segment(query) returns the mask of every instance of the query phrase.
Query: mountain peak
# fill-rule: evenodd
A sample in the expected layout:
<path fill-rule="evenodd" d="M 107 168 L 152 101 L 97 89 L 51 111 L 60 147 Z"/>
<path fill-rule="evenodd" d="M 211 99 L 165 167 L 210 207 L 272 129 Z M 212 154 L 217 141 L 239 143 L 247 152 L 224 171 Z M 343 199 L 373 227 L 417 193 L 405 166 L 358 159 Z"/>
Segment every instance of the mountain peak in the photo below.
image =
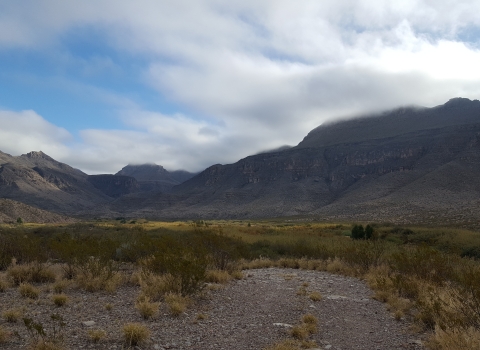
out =
<path fill-rule="evenodd" d="M 30 159 L 42 159 L 53 162 L 57 162 L 55 160 L 43 152 L 41 151 L 33 151 L 23 155 L 21 156 L 23 156 Z"/>
<path fill-rule="evenodd" d="M 455 98 L 453 98 L 446 102 L 443 106 L 450 107 L 455 107 L 468 106 L 472 104 L 473 103 L 477 103 L 480 101 L 476 100 L 471 100 L 467 98 L 457 97 Z"/>

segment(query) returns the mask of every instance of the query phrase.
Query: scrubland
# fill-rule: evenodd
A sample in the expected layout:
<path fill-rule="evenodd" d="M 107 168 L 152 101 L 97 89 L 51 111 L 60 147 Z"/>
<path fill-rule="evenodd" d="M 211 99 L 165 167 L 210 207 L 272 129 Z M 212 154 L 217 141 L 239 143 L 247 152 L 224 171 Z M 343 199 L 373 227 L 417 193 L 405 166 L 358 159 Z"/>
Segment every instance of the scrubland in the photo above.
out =
<path fill-rule="evenodd" d="M 480 233 L 452 228 L 402 227 L 371 223 L 374 231 L 371 239 L 350 239 L 352 224 L 329 224 L 276 221 L 249 222 L 243 221 L 151 222 L 139 220 L 122 223 L 118 221 L 65 225 L 13 225 L 0 227 L 0 294 L 15 290 L 18 298 L 24 301 L 24 307 L 11 308 L 2 304 L 0 330 L 0 344 L 6 344 L 18 338 L 33 349 L 65 349 L 64 319 L 55 312 L 41 318 L 29 312 L 29 305 L 45 301 L 41 296 L 48 292 L 51 304 L 60 309 L 71 302 L 73 291 L 114 295 L 121 286 L 128 285 L 135 289 L 134 305 L 137 312 L 146 322 L 162 310 L 175 317 L 185 312 L 204 291 L 243 277 L 242 270 L 275 266 L 298 269 L 319 270 L 364 279 L 372 289 L 373 297 L 385 303 L 396 319 L 410 320 L 413 332 L 427 332 L 429 336 L 426 344 L 429 349 L 480 349 L 480 262 Z M 307 317 L 292 332 L 290 339 L 280 344 L 272 344 L 272 349 L 295 349 L 314 345 L 305 340 L 310 332 L 316 331 L 314 319 Z M 147 342 L 150 334 L 147 326 L 141 322 L 123 324 L 119 329 L 124 346 L 129 347 Z M 102 342 L 107 335 L 104 329 L 90 329 L 87 336 L 92 343 Z M 306 292 L 306 297 L 316 301 L 321 300 L 321 295 Z M 112 304 L 105 303 L 105 312 L 112 308 Z"/>

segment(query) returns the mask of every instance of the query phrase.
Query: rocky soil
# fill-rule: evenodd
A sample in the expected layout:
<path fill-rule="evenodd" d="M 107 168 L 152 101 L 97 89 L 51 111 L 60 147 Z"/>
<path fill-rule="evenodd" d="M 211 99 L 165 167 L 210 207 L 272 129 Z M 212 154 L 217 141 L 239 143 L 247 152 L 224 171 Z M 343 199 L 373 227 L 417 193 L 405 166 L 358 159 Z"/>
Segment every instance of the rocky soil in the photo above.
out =
<path fill-rule="evenodd" d="M 397 321 L 388 312 L 383 304 L 371 298 L 372 292 L 363 282 L 352 278 L 330 274 L 325 272 L 272 268 L 245 271 L 246 279 L 231 282 L 222 288 L 209 290 L 183 314 L 177 317 L 170 315 L 164 304 L 159 314 L 150 320 L 143 320 L 133 305 L 140 289 L 128 285 L 121 287 L 115 294 L 99 293 L 89 293 L 76 289 L 68 290 L 69 301 L 64 307 L 56 307 L 51 300 L 51 294 L 45 285 L 38 301 L 29 302 L 21 298 L 15 288 L 11 288 L 0 294 L 0 307 L 2 312 L 12 308 L 24 307 L 26 315 L 45 324 L 48 334 L 51 314 L 58 313 L 65 319 L 66 326 L 63 332 L 68 349 L 124 349 L 121 331 L 122 325 L 128 322 L 141 322 L 151 330 L 151 339 L 137 349 L 226 349 L 231 350 L 262 349 L 277 342 L 290 337 L 288 331 L 292 325 L 299 324 L 303 314 L 310 313 L 319 319 L 318 333 L 311 338 L 318 344 L 318 349 L 346 350 L 351 349 L 423 349 L 419 336 L 408 331 L 408 325 L 403 320 Z M 30 338 L 22 322 L 8 323 L 2 319 L 0 323 L 3 327 L 19 334 L 5 344 L 0 344 L 0 349 L 25 349 Z M 97 344 L 92 343 L 87 336 L 88 329 L 104 329 L 108 336 Z M 307 295 L 314 290 L 324 296 L 320 301 L 312 302 Z M 108 303 L 113 307 L 109 312 L 105 307 Z M 299 293 L 303 287 L 308 293 Z"/>

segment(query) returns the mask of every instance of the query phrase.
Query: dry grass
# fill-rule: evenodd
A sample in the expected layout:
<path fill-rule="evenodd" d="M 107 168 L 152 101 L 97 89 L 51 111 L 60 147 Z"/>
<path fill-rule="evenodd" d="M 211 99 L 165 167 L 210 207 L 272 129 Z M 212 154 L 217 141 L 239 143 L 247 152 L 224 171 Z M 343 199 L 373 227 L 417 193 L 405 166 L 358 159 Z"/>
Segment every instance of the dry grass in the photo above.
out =
<path fill-rule="evenodd" d="M 11 336 L 11 333 L 0 325 L 0 344 L 8 342 Z"/>
<path fill-rule="evenodd" d="M 232 277 L 227 271 L 221 270 L 208 270 L 206 273 L 206 282 L 212 283 L 216 283 L 225 284 L 229 282 L 232 278 Z"/>
<path fill-rule="evenodd" d="M 302 322 L 306 324 L 311 324 L 317 326 L 318 324 L 318 320 L 314 315 L 310 314 L 306 314 L 302 316 Z"/>
<path fill-rule="evenodd" d="M 5 292 L 9 287 L 9 283 L 2 277 L 0 277 L 0 292 Z"/>
<path fill-rule="evenodd" d="M 54 292 L 58 294 L 63 293 L 71 286 L 71 281 L 65 279 L 61 279 L 53 284 L 52 288 Z"/>
<path fill-rule="evenodd" d="M 305 340 L 310 334 L 309 330 L 303 325 L 295 325 L 290 331 L 290 335 L 294 338 L 298 340 Z"/>
<path fill-rule="evenodd" d="M 33 299 L 37 299 L 39 297 L 40 291 L 39 289 L 28 283 L 21 283 L 18 288 L 18 290 L 21 296 L 27 298 Z"/>
<path fill-rule="evenodd" d="M 78 286 L 89 292 L 105 291 L 109 293 L 115 293 L 119 286 L 123 283 L 123 279 L 120 273 L 115 273 L 112 277 L 106 278 L 105 276 L 93 277 L 87 275 L 83 275 L 79 274 L 75 280 Z"/>
<path fill-rule="evenodd" d="M 144 319 L 148 319 L 153 317 L 154 316 L 158 313 L 159 305 L 161 305 L 157 302 L 151 302 L 149 298 L 150 297 L 141 297 L 140 300 L 136 302 L 135 306 L 136 308 Z"/>
<path fill-rule="evenodd" d="M 356 275 L 356 271 L 350 266 L 338 258 L 333 259 L 335 260 L 328 260 L 325 269 L 327 272 L 339 274 L 349 276 L 354 276 Z"/>
<path fill-rule="evenodd" d="M 170 293 L 166 295 L 165 296 L 165 301 L 169 308 L 170 313 L 175 316 L 177 316 L 183 313 L 187 308 L 190 302 L 189 298 L 184 297 L 179 294 Z"/>
<path fill-rule="evenodd" d="M 32 342 L 29 346 L 29 350 L 64 350 L 65 346 L 61 343 L 47 340 L 39 339 L 39 340 Z"/>
<path fill-rule="evenodd" d="M 88 331 L 88 336 L 91 341 L 95 343 L 97 343 L 106 338 L 106 333 L 104 330 L 100 329 L 93 329 Z"/>
<path fill-rule="evenodd" d="M 128 323 L 123 326 L 123 334 L 125 343 L 129 346 L 136 346 L 142 343 L 146 342 L 150 335 L 149 329 L 145 326 L 139 323 Z"/>
<path fill-rule="evenodd" d="M 240 270 L 235 270 L 230 273 L 231 277 L 237 280 L 240 280 L 245 278 L 245 277 L 244 273 Z"/>
<path fill-rule="evenodd" d="M 260 258 L 262 259 L 257 259 L 249 261 L 243 261 L 240 266 L 241 266 L 241 269 L 258 269 L 271 267 L 276 266 L 276 262 L 270 259 Z"/>
<path fill-rule="evenodd" d="M 453 350 L 476 349 L 480 349 L 480 330 L 471 328 L 461 331 L 449 330 L 445 331 L 437 327 L 433 336 L 429 340 L 426 345 L 433 350 Z"/>
<path fill-rule="evenodd" d="M 14 265 L 10 266 L 7 270 L 7 275 L 14 285 L 18 285 L 29 282 L 34 283 L 40 283 L 55 282 L 56 278 L 56 274 L 51 268 L 44 264 L 36 262 L 20 265 Z"/>
<path fill-rule="evenodd" d="M 4 311 L 2 314 L 2 316 L 5 320 L 6 321 L 10 323 L 14 323 L 18 321 L 21 318 L 23 314 L 22 310 L 18 309 L 11 309 Z"/>
<path fill-rule="evenodd" d="M 68 301 L 69 300 L 67 295 L 63 294 L 56 294 L 52 296 L 52 300 L 56 306 L 61 307 L 65 305 Z"/>
<path fill-rule="evenodd" d="M 107 311 L 111 311 L 113 308 L 113 304 L 109 303 L 108 302 L 105 306 L 105 308 Z"/>
<path fill-rule="evenodd" d="M 313 301 L 318 301 L 322 300 L 322 295 L 318 292 L 314 291 L 309 294 L 309 298 Z"/>
<path fill-rule="evenodd" d="M 141 290 L 142 295 L 148 297 L 153 301 L 158 301 L 163 299 L 166 294 L 173 293 L 179 293 L 180 291 L 179 281 L 169 274 L 159 275 L 146 271 L 145 271 L 137 276 Z"/>

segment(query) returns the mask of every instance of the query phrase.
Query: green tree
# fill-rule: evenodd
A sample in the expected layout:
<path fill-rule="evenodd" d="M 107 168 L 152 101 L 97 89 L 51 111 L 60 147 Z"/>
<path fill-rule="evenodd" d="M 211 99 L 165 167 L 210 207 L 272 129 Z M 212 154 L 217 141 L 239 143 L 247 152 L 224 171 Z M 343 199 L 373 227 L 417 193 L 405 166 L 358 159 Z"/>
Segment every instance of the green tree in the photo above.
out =
<path fill-rule="evenodd" d="M 351 238 L 354 239 L 364 239 L 365 237 L 365 231 L 363 225 L 354 225 L 351 231 Z"/>

